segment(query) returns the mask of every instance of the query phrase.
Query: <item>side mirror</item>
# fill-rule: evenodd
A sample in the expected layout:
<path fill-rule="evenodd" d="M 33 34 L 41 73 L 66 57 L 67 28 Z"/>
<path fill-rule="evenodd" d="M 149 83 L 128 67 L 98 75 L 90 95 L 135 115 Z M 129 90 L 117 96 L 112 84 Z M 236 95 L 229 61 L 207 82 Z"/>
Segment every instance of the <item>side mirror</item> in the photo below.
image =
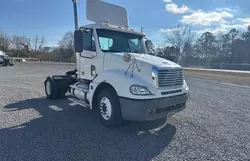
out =
<path fill-rule="evenodd" d="M 83 50 L 83 40 L 82 31 L 80 30 L 75 30 L 74 33 L 74 42 L 75 52 L 82 52 Z"/>
<path fill-rule="evenodd" d="M 148 49 L 148 48 L 150 45 L 151 43 L 152 45 L 152 41 L 147 39 L 145 42 L 145 45 L 147 49 Z"/>

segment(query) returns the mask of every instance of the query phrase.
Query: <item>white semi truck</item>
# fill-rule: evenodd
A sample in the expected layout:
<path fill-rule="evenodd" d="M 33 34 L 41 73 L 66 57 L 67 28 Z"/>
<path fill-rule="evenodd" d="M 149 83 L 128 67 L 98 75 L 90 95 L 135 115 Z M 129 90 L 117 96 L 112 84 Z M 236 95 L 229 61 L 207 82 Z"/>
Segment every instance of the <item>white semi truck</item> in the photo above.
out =
<path fill-rule="evenodd" d="M 97 0 L 87 0 L 86 4 L 87 10 L 87 19 L 95 23 L 78 28 L 77 3 L 73 0 L 75 17 L 75 27 L 74 38 L 76 57 L 76 70 L 67 72 L 66 75 L 61 75 L 49 77 L 44 82 L 47 98 L 52 99 L 64 98 L 66 93 L 70 93 L 68 99 L 74 103 L 98 112 L 101 120 L 104 125 L 110 127 L 120 126 L 124 120 L 137 121 L 147 121 L 169 117 L 176 113 L 185 109 L 189 93 L 189 89 L 186 82 L 183 77 L 183 71 L 182 67 L 172 62 L 152 55 L 148 55 L 145 45 L 145 34 L 135 31 L 128 27 L 127 12 L 124 8 Z"/>
<path fill-rule="evenodd" d="M 8 65 L 13 66 L 14 64 L 12 59 L 12 62 L 8 55 L 4 52 L 0 50 L 0 65 L 7 66 Z"/>

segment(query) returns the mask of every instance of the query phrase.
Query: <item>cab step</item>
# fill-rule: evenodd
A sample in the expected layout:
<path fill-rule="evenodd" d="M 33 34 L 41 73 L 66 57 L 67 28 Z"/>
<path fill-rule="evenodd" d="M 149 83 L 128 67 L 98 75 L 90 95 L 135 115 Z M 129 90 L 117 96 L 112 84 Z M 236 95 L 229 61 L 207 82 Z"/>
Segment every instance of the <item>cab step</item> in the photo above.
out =
<path fill-rule="evenodd" d="M 67 99 L 73 103 L 68 104 L 71 106 L 79 105 L 85 107 L 85 108 L 89 108 L 90 107 L 89 103 L 88 103 L 84 101 L 73 98 L 69 98 Z"/>

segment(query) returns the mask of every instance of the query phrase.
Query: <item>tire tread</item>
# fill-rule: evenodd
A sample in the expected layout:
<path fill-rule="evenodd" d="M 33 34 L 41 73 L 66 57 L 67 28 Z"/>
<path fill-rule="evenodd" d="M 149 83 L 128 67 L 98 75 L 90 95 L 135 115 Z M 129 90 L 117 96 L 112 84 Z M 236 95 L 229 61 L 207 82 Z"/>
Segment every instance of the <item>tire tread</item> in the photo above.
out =
<path fill-rule="evenodd" d="M 111 88 L 105 88 L 103 91 L 102 90 L 98 96 L 97 106 L 99 108 L 97 109 L 99 112 L 99 116 L 104 126 L 109 127 L 118 127 L 122 125 L 123 123 L 123 119 L 122 117 L 120 104 L 118 96 L 115 90 Z M 111 117 L 109 120 L 106 120 L 101 116 L 100 107 L 99 107 L 101 99 L 105 96 L 110 100 L 112 108 L 112 112 Z"/>

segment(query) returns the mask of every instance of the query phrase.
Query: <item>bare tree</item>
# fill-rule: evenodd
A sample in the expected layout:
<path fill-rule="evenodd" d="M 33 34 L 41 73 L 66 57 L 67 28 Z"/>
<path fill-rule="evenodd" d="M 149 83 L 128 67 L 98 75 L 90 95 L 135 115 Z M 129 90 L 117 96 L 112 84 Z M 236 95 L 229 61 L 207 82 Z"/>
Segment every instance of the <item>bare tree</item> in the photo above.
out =
<path fill-rule="evenodd" d="M 69 49 L 73 49 L 74 45 L 74 34 L 71 32 L 67 32 L 59 42 L 59 44 L 60 48 Z"/>
<path fill-rule="evenodd" d="M 50 53 L 53 49 L 52 47 L 46 46 L 42 48 L 42 52 L 46 53 Z"/>
<path fill-rule="evenodd" d="M 0 50 L 5 51 L 3 52 L 8 52 L 8 51 L 10 47 L 10 43 L 11 45 L 10 40 L 8 36 L 4 34 L 2 30 L 0 30 Z"/>
<path fill-rule="evenodd" d="M 41 51 L 43 47 L 45 44 L 45 37 L 36 36 L 33 38 L 26 38 L 24 44 L 27 45 L 28 45 L 29 49 L 29 51 L 35 54 L 36 54 Z"/>
<path fill-rule="evenodd" d="M 13 35 L 11 38 L 11 42 L 13 50 L 14 56 L 19 57 L 20 57 L 20 55 L 21 53 L 24 48 L 23 44 L 25 43 L 26 39 L 26 37 Z"/>
<path fill-rule="evenodd" d="M 59 46 L 60 55 L 65 58 L 71 58 L 74 54 L 74 34 L 72 32 L 69 32 L 65 33 L 65 34 L 59 42 L 58 44 Z"/>
<path fill-rule="evenodd" d="M 43 37 L 35 36 L 32 40 L 32 45 L 31 45 L 33 49 L 34 52 L 36 53 L 40 51 L 41 51 L 41 50 L 45 43 L 45 37 Z"/>
<path fill-rule="evenodd" d="M 25 36 L 21 37 L 16 36 L 18 37 L 14 37 L 14 43 L 17 49 L 17 50 L 21 48 L 25 51 L 25 55 L 29 57 L 32 55 L 30 54 L 34 54 L 34 56 L 37 56 L 38 53 L 41 52 L 45 43 L 45 37 L 36 36 L 33 38 L 23 37 Z"/>
<path fill-rule="evenodd" d="M 148 54 L 153 55 L 155 54 L 155 48 L 152 41 L 151 40 L 147 40 L 145 43 L 148 53 Z"/>
<path fill-rule="evenodd" d="M 166 42 L 173 45 L 176 49 L 176 60 L 174 61 L 178 62 L 180 57 L 181 56 L 182 56 L 184 52 L 185 44 L 191 44 L 194 38 L 194 34 L 189 26 L 186 26 L 179 24 L 176 26 L 175 26 L 167 32 L 165 38 L 166 38 Z"/>

